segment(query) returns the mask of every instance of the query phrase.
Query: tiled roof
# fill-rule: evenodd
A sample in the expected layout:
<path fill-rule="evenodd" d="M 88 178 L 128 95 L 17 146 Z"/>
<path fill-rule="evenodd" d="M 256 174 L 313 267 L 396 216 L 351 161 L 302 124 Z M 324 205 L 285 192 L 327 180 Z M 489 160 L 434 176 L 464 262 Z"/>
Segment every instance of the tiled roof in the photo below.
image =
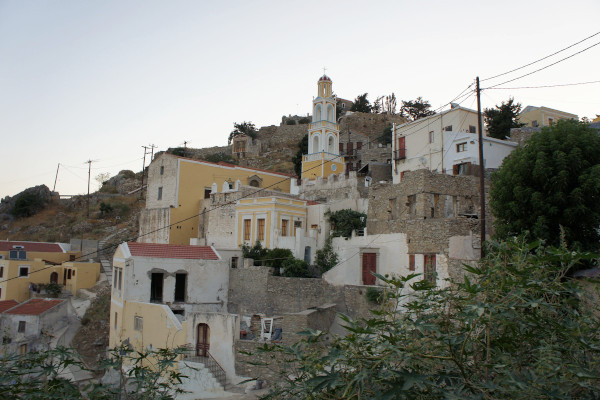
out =
<path fill-rule="evenodd" d="M 6 251 L 13 250 L 13 246 L 23 246 L 23 250 L 27 251 L 38 252 L 58 252 L 63 253 L 64 251 L 61 246 L 57 243 L 38 242 L 16 241 L 0 241 L 0 251 Z"/>
<path fill-rule="evenodd" d="M 170 244 L 141 243 L 133 242 L 127 242 L 132 257 L 134 256 L 164 258 L 181 259 L 193 259 L 218 260 L 219 258 L 213 249 L 209 246 L 174 245 Z"/>
<path fill-rule="evenodd" d="M 60 304 L 66 300 L 50 299 L 34 298 L 26 302 L 21 304 L 21 305 L 6 312 L 6 314 L 29 315 L 39 315 Z"/>
<path fill-rule="evenodd" d="M 18 305 L 19 303 L 15 300 L 3 300 L 5 301 L 0 301 L 0 313 L 2 313 Z"/>

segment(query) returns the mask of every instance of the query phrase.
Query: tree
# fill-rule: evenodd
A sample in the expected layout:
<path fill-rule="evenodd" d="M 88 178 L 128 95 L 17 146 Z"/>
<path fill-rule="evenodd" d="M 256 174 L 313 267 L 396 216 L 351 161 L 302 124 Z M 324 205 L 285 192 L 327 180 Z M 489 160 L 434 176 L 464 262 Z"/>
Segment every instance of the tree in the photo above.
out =
<path fill-rule="evenodd" d="M 394 93 L 390 95 L 385 96 L 385 101 L 383 109 L 383 112 L 387 113 L 389 115 L 395 115 L 396 113 L 397 102 L 396 97 Z"/>
<path fill-rule="evenodd" d="M 104 184 L 108 181 L 110 177 L 110 173 L 106 172 L 105 173 L 101 173 L 96 176 L 95 179 L 99 186 L 97 187 L 100 189 L 102 188 Z"/>
<path fill-rule="evenodd" d="M 344 237 L 348 238 L 352 236 L 352 231 L 364 229 L 366 226 L 367 215 L 363 213 L 349 209 L 343 209 L 333 212 L 332 213 L 329 209 L 325 214 L 332 227 L 331 236 L 336 237 Z"/>
<path fill-rule="evenodd" d="M 358 96 L 354 102 L 350 110 L 351 111 L 356 112 L 371 113 L 372 109 L 372 106 L 367 98 L 368 93 L 364 93 L 364 94 Z"/>
<path fill-rule="evenodd" d="M 333 250 L 332 241 L 332 236 L 329 236 L 326 241 L 324 247 L 321 249 L 316 251 L 315 256 L 315 265 L 321 274 L 322 274 L 334 267 L 338 264 L 339 259 L 337 253 Z"/>
<path fill-rule="evenodd" d="M 265 344 L 257 351 L 278 360 L 280 374 L 267 399 L 419 399 L 423 400 L 454 399 L 594 399 L 600 396 L 600 358 L 598 352 L 600 341 L 597 303 L 592 300 L 584 301 L 588 295 L 577 282 L 564 277 L 569 267 L 595 255 L 574 253 L 567 249 L 527 245 L 519 240 L 496 244 L 488 254 L 487 258 L 474 267 L 466 267 L 466 277 L 442 288 L 418 280 L 416 275 L 392 278 L 377 276 L 385 285 L 381 306 L 373 312 L 373 317 L 354 321 L 342 315 L 347 335 L 327 340 L 331 333 L 309 330 L 299 333 L 304 339 L 290 346 Z"/>
<path fill-rule="evenodd" d="M 380 96 L 376 98 L 371 108 L 371 112 L 374 113 L 378 114 L 384 112 L 384 105 L 383 101 L 384 97 L 382 96 Z"/>
<path fill-rule="evenodd" d="M 416 97 L 418 98 L 414 100 L 404 101 L 403 99 L 400 109 L 400 115 L 410 120 L 410 121 L 414 121 L 435 114 L 435 112 L 429 109 L 431 106 L 429 102 L 425 100 L 421 97 Z"/>
<path fill-rule="evenodd" d="M 16 217 L 29 217 L 34 215 L 45 207 L 44 199 L 41 194 L 33 191 L 25 191 L 17 196 L 13 207 L 10 213 Z"/>
<path fill-rule="evenodd" d="M 492 211 L 497 219 L 495 226 L 497 236 L 502 239 L 528 230 L 532 238 L 544 239 L 551 244 L 558 245 L 560 241 L 560 227 L 564 228 L 566 243 L 586 249 L 594 249 L 598 247 L 600 217 L 600 138 L 595 130 L 585 124 L 572 120 L 561 120 L 552 126 L 543 128 L 541 132 L 534 133 L 525 145 L 513 151 L 504 161 L 500 169 L 492 175 L 490 201 Z"/>
<path fill-rule="evenodd" d="M 382 135 L 377 138 L 378 142 L 384 145 L 391 144 L 392 142 L 392 131 L 393 127 L 392 124 L 388 124 L 382 131 Z"/>
<path fill-rule="evenodd" d="M 510 129 L 524 126 L 525 124 L 518 122 L 518 116 L 521 110 L 521 103 L 515 103 L 513 98 L 509 98 L 508 102 L 502 102 L 500 106 L 495 106 L 495 108 L 485 109 L 483 113 L 485 123 L 490 137 L 503 140 L 510 136 Z"/>
<path fill-rule="evenodd" d="M 265 258 L 268 250 L 262 247 L 261 243 L 258 239 L 252 247 L 243 243 L 241 246 L 243 258 L 249 258 L 254 260 L 254 265 L 256 266 L 261 265 L 262 260 Z"/>
<path fill-rule="evenodd" d="M 298 150 L 294 156 L 293 155 L 292 161 L 294 164 L 294 170 L 297 176 L 301 178 L 302 170 L 302 159 L 303 155 L 308 153 L 308 136 L 306 133 L 298 143 Z"/>
<path fill-rule="evenodd" d="M 253 140 L 257 137 L 258 133 L 255 126 L 252 122 L 247 122 L 245 121 L 241 123 L 234 123 L 234 130 L 230 134 L 228 140 L 228 144 L 232 143 L 234 137 L 242 135 L 250 136 Z"/>

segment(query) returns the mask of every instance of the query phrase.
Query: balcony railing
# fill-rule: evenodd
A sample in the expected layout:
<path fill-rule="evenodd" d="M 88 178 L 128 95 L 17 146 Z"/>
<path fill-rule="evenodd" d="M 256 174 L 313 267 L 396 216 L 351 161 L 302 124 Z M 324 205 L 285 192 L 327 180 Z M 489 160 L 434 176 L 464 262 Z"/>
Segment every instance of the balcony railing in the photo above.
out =
<path fill-rule="evenodd" d="M 331 121 L 322 120 L 321 121 L 313 122 L 309 124 L 309 129 L 317 129 L 325 127 L 328 128 L 335 130 L 339 129 L 339 127 L 337 123 L 329 122 Z"/>
<path fill-rule="evenodd" d="M 306 162 L 315 161 L 326 160 L 324 161 L 339 160 L 341 163 L 341 157 L 338 155 L 331 153 L 324 152 L 320 152 L 318 153 L 313 153 L 304 155 L 304 160 L 302 160 Z"/>
<path fill-rule="evenodd" d="M 394 151 L 394 160 L 401 160 L 406 159 L 406 149 L 398 149 Z"/>
<path fill-rule="evenodd" d="M 215 378 L 221 385 L 225 390 L 227 382 L 225 370 L 221 366 L 207 350 L 201 349 L 188 349 L 184 354 L 184 360 L 191 362 L 195 362 L 203 364 L 212 374 Z M 207 355 L 198 355 L 203 353 Z"/>

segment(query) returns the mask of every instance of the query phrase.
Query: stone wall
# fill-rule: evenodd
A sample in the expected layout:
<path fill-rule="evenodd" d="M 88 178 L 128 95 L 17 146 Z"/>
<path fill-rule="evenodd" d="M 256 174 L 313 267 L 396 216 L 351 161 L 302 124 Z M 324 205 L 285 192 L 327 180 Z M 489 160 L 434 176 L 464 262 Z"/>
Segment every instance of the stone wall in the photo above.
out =
<path fill-rule="evenodd" d="M 510 141 L 515 142 L 519 144 L 519 146 L 523 146 L 529 139 L 533 133 L 537 132 L 541 132 L 541 127 L 522 127 L 520 128 L 512 128 L 510 131 Z"/>
<path fill-rule="evenodd" d="M 349 130 L 358 132 L 368 137 L 372 141 L 376 141 L 382 134 L 384 129 L 391 123 L 396 123 L 401 124 L 409 121 L 398 115 L 377 114 L 353 112 L 345 115 L 340 118 L 340 131 L 344 132 Z"/>
<path fill-rule="evenodd" d="M 366 198 L 368 194 L 368 188 L 365 186 L 364 177 L 357 177 L 356 172 L 352 171 L 347 175 L 343 174 L 333 174 L 324 179 L 320 176 L 315 180 L 310 180 L 306 179 L 302 180 L 299 190 L 300 197 L 303 199 L 330 203 L 336 201 L 351 199 Z"/>

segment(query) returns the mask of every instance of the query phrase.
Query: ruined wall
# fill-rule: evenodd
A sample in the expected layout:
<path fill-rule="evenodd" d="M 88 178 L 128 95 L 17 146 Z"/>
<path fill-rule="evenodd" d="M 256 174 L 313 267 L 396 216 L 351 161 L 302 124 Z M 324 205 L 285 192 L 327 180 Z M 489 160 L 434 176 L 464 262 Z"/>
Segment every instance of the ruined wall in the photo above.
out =
<path fill-rule="evenodd" d="M 400 124 L 407 122 L 409 121 L 398 115 L 377 114 L 353 112 L 345 115 L 340 118 L 340 131 L 344 132 L 348 130 L 353 130 L 369 137 L 371 141 L 376 141 L 377 138 L 382 135 L 383 131 L 389 124 L 394 122 Z"/>
<path fill-rule="evenodd" d="M 519 146 L 523 146 L 527 142 L 534 132 L 541 132 L 541 127 L 522 127 L 520 128 L 511 128 L 510 133 L 510 141 L 515 142 L 519 144 Z"/>
<path fill-rule="evenodd" d="M 365 185 L 364 177 L 357 177 L 356 172 L 351 171 L 347 177 L 345 174 L 333 174 L 324 179 L 320 176 L 313 180 L 303 179 L 299 189 L 300 198 L 307 200 L 332 203 L 340 200 L 366 198 L 368 193 L 368 189 Z"/>

